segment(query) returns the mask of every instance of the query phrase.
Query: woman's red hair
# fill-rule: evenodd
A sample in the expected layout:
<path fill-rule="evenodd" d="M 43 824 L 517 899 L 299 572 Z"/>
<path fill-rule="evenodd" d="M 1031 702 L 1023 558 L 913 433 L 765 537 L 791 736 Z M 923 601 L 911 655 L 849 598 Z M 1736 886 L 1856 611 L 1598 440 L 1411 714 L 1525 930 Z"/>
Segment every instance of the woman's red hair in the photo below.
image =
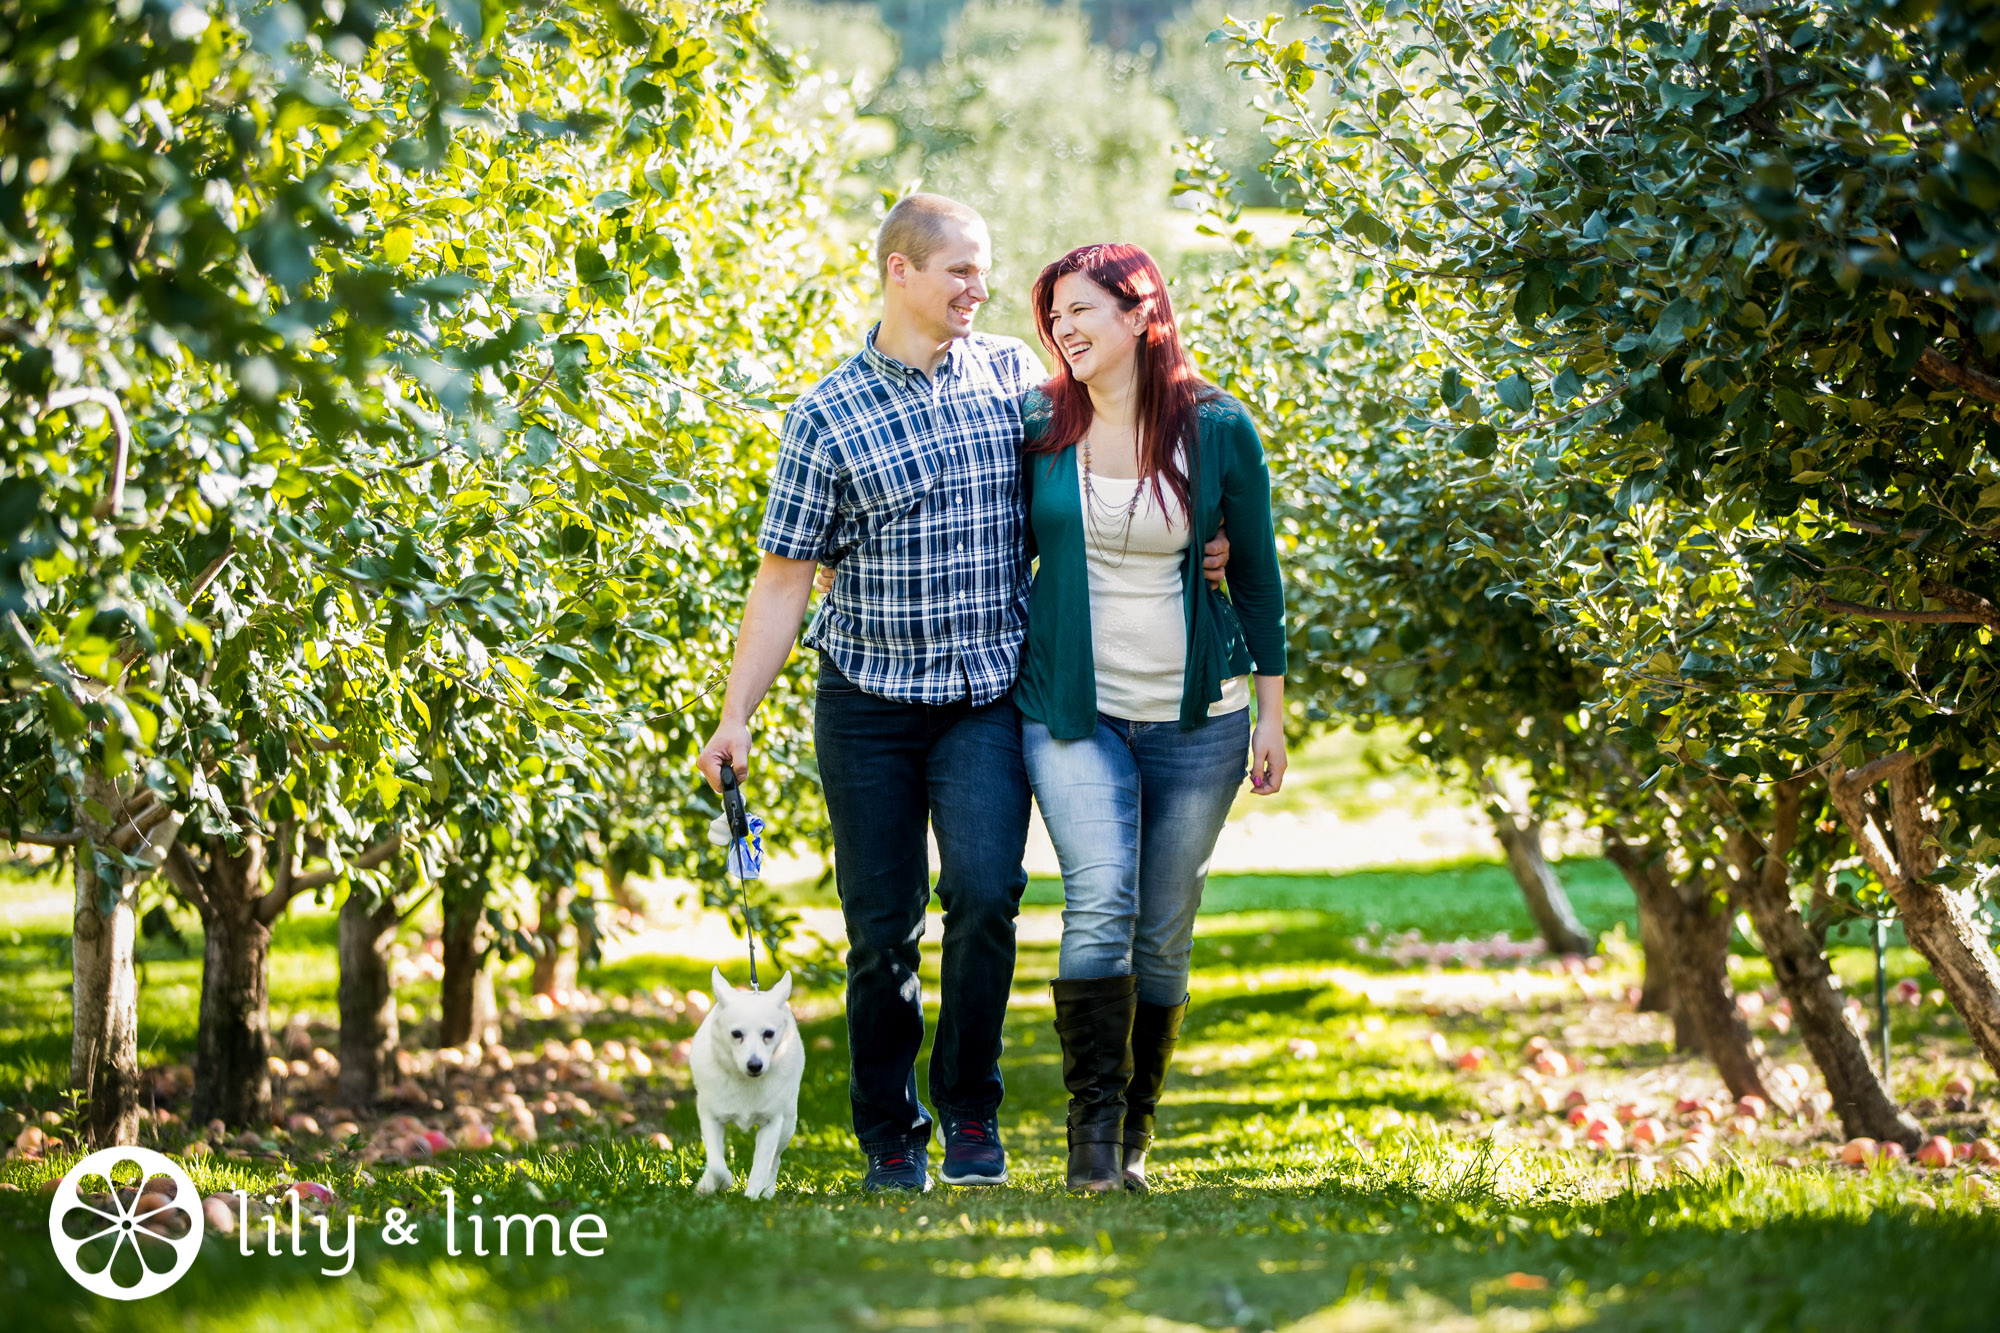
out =
<path fill-rule="evenodd" d="M 1193 512 L 1188 465 L 1193 459 L 1198 404 L 1220 392 L 1197 376 L 1181 344 L 1164 277 L 1153 258 L 1140 247 L 1122 242 L 1081 247 L 1046 266 L 1034 284 L 1032 300 L 1038 334 L 1059 369 L 1043 387 L 1054 407 L 1049 430 L 1028 451 L 1034 453 L 1054 452 L 1083 440 L 1093 421 L 1093 407 L 1087 386 L 1075 379 L 1053 335 L 1056 282 L 1068 274 L 1079 274 L 1114 298 L 1125 311 L 1144 310 L 1145 319 L 1136 350 L 1136 406 L 1138 470 L 1142 485 L 1150 480 L 1156 501 L 1166 508 L 1162 484 L 1173 492 L 1190 524 Z"/>

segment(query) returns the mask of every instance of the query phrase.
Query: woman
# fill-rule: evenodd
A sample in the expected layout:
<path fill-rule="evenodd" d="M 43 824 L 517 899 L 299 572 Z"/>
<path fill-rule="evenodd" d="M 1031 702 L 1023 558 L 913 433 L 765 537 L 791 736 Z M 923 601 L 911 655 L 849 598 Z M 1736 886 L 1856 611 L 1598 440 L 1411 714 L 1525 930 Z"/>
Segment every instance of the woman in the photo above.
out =
<path fill-rule="evenodd" d="M 1157 1106 L 1186 1006 L 1192 931 L 1211 853 L 1249 762 L 1254 792 L 1274 794 L 1284 777 L 1282 596 L 1262 445 L 1243 407 L 1194 375 L 1182 348 L 1160 269 L 1142 249 L 1124 243 L 1080 248 L 1045 268 L 1033 290 L 1040 337 L 1061 369 L 1024 403 L 1023 492 L 1036 567 L 1017 698 L 1030 782 L 1063 870 L 1066 906 L 1054 1000 L 1069 1100 L 1067 1181 L 1073 1190 L 1143 1189 Z M 1229 533 L 1228 598 L 1201 578 L 1200 550 L 1221 525 Z M 1248 674 L 1254 670 L 1257 721 L 1252 731 Z"/>

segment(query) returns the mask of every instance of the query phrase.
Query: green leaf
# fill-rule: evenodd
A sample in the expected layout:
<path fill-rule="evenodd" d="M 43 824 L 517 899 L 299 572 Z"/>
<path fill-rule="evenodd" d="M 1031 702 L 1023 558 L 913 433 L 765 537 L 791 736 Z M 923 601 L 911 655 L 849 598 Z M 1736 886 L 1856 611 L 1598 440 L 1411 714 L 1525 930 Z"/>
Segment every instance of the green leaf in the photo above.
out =
<path fill-rule="evenodd" d="M 1518 413 L 1525 413 L 1533 407 L 1533 388 L 1529 381 L 1517 371 L 1501 380 L 1496 387 L 1497 395 L 1505 406 Z"/>
<path fill-rule="evenodd" d="M 1684 341 L 1689 327 L 1699 320 L 1699 311 L 1695 303 L 1685 297 L 1676 297 L 1664 307 L 1657 318 L 1650 339 L 1650 350 L 1656 356 L 1665 354 Z"/>

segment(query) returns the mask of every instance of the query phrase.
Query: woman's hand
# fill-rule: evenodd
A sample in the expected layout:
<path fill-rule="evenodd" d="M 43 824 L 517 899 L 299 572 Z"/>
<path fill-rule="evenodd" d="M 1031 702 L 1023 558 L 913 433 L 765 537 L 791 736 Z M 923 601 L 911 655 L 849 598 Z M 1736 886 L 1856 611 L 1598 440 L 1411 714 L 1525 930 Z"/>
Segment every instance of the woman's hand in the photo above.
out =
<path fill-rule="evenodd" d="M 1280 790 L 1288 762 L 1284 731 L 1283 676 L 1254 676 L 1257 704 L 1257 720 L 1252 734 L 1250 774 L 1254 793 L 1261 796 L 1273 795 Z"/>

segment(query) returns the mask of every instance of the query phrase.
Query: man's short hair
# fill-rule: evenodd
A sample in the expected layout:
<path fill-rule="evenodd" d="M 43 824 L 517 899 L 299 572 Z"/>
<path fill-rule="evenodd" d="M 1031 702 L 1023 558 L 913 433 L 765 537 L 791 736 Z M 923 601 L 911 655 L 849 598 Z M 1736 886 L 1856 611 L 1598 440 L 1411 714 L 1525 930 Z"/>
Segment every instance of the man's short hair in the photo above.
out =
<path fill-rule="evenodd" d="M 944 238 L 946 227 L 953 223 L 985 229 L 985 221 L 977 211 L 964 204 L 940 195 L 917 193 L 905 196 L 891 208 L 878 231 L 876 250 L 879 277 L 886 279 L 887 261 L 891 254 L 902 253 L 920 270 L 927 268 L 931 255 Z"/>

